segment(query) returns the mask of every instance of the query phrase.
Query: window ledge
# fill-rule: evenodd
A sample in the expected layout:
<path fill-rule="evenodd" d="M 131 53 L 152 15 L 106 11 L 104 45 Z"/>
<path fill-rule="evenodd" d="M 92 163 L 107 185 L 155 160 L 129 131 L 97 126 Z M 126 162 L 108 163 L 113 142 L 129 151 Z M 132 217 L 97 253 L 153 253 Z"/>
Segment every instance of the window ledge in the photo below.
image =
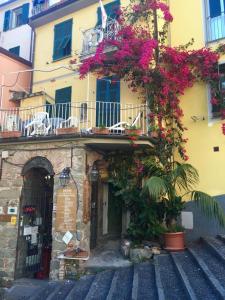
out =
<path fill-rule="evenodd" d="M 60 61 L 65 59 L 73 57 L 72 56 L 72 54 L 56 59 L 52 59 L 52 63 Z"/>

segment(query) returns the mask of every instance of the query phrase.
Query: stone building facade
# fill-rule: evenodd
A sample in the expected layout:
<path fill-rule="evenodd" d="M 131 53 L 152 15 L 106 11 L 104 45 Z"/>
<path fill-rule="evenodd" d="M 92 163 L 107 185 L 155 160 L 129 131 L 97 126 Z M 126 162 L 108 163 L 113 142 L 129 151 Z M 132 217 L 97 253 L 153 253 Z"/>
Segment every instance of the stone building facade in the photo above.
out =
<path fill-rule="evenodd" d="M 91 234 L 91 212 L 92 185 L 87 176 L 91 166 L 97 161 L 102 161 L 102 155 L 106 149 L 130 148 L 129 140 L 121 137 L 110 139 L 106 145 L 104 139 L 84 138 L 74 137 L 48 139 L 47 137 L 26 139 L 20 138 L 1 140 L 0 145 L 1 161 L 0 182 L 0 276 L 3 282 L 11 281 L 16 278 L 40 276 L 40 254 L 43 261 L 43 251 L 47 253 L 45 257 L 45 275 L 53 279 L 59 279 L 60 267 L 59 255 L 66 249 L 66 245 L 62 240 L 67 230 L 73 235 L 71 240 L 75 247 L 79 247 L 90 253 Z M 99 236 L 102 232 L 102 217 L 104 194 L 101 189 L 102 183 L 100 178 L 98 185 L 98 213 L 99 217 L 96 223 L 92 224 L 92 227 L 97 226 L 94 233 Z M 60 186 L 59 176 L 65 167 L 70 168 L 70 181 L 67 187 Z M 72 190 L 76 198 L 64 198 L 60 205 L 59 194 L 66 188 Z M 67 209 L 63 203 L 76 209 L 76 213 Z M 139 143 L 150 145 L 149 141 L 140 139 Z M 74 207 L 69 204 L 70 199 L 77 202 Z M 60 222 L 61 214 L 65 209 L 64 220 Z M 48 262 L 51 266 L 48 271 Z M 28 230 L 35 230 L 29 233 Z"/>

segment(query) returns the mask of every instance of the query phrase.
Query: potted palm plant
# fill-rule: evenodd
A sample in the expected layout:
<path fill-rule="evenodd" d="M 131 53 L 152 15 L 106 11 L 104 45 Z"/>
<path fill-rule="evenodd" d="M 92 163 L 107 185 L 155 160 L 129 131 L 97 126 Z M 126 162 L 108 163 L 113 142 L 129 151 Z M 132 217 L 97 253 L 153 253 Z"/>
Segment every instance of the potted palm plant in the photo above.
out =
<path fill-rule="evenodd" d="M 184 230 L 178 223 L 181 212 L 184 209 L 185 203 L 184 199 L 195 201 L 197 204 L 207 216 L 216 218 L 221 226 L 225 227 L 225 216 L 222 209 L 214 198 L 204 192 L 193 189 L 200 179 L 197 170 L 192 165 L 185 163 L 174 162 L 169 165 L 171 166 L 166 168 L 159 163 L 152 162 L 148 163 L 148 168 L 150 171 L 150 176 L 145 183 L 145 189 L 147 189 L 149 193 L 150 199 L 154 199 L 156 201 L 161 201 L 163 204 L 165 232 L 164 236 L 165 248 L 172 251 L 184 250 Z"/>

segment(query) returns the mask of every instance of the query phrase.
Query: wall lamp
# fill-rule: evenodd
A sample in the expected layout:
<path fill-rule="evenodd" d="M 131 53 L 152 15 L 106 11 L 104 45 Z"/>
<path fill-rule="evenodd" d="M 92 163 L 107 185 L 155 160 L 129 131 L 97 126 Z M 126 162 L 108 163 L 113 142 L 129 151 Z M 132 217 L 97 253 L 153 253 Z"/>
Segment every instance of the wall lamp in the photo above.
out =
<path fill-rule="evenodd" d="M 69 167 L 67 167 L 63 169 L 59 176 L 60 184 L 63 188 L 64 187 L 69 184 L 71 172 Z"/>

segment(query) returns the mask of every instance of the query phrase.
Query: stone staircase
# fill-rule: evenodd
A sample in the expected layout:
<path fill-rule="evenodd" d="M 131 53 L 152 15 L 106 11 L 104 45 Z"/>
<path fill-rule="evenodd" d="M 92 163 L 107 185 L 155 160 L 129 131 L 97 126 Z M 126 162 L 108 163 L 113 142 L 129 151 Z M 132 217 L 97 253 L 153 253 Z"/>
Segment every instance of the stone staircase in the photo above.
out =
<path fill-rule="evenodd" d="M 34 280 L 31 285 L 16 284 L 8 291 L 5 299 L 10 300 L 87 300 L 95 299 L 98 300 L 151 300 L 157 299 L 162 300 L 184 300 L 188 299 L 195 300 L 210 300 L 225 299 L 225 236 L 219 236 L 215 238 L 210 237 L 201 239 L 199 243 L 194 244 L 185 251 L 159 255 L 155 257 L 153 262 L 144 262 L 133 266 L 100 272 L 95 275 L 88 275 L 84 276 L 78 281 L 67 280 L 60 282 L 44 282 L 37 287 Z"/>

